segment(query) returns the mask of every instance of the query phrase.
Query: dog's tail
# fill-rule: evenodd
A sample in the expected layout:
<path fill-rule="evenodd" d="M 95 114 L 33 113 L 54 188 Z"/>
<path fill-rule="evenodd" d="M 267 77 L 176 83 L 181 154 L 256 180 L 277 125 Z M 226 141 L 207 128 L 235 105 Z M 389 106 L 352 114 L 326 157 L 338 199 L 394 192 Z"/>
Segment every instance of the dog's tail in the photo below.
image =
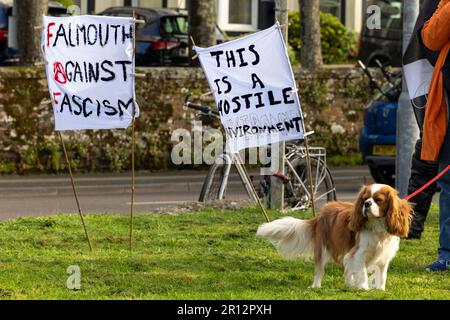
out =
<path fill-rule="evenodd" d="M 277 249 L 280 254 L 285 257 L 290 259 L 301 256 L 305 258 L 312 258 L 314 250 L 313 235 L 313 228 L 315 221 L 313 220 L 302 220 L 291 217 L 286 217 L 261 225 L 258 229 L 256 235 L 264 238 L 270 241 Z"/>

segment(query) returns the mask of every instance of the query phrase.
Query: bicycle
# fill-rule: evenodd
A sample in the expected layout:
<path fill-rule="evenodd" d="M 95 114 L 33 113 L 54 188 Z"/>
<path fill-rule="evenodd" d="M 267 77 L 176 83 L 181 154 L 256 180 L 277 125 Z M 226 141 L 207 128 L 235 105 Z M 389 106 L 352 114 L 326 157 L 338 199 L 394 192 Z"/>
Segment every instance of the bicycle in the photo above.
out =
<path fill-rule="evenodd" d="M 263 175 L 258 188 L 254 188 L 252 179 L 248 175 L 243 167 L 243 163 L 239 153 L 230 155 L 226 153 L 226 150 L 221 154 L 217 156 L 214 162 L 210 167 L 204 181 L 199 197 L 199 202 L 205 202 L 213 200 L 221 200 L 225 198 L 231 167 L 234 164 L 245 189 L 252 200 L 256 201 L 255 194 L 252 190 L 258 189 L 258 196 L 262 198 L 267 207 L 270 202 L 270 189 L 271 177 L 273 176 L 281 180 L 285 186 L 284 199 L 285 205 L 288 210 L 306 210 L 311 208 L 311 198 L 309 188 L 309 181 L 307 171 L 307 157 L 306 148 L 301 145 L 302 141 L 292 142 L 286 143 L 285 162 L 285 175 L 279 172 L 275 172 L 270 175 Z M 319 207 L 327 202 L 336 200 L 336 191 L 333 179 L 330 171 L 326 164 L 326 149 L 319 147 L 310 147 L 310 154 L 312 173 L 312 183 L 314 195 L 314 204 Z M 198 104 L 190 102 L 191 92 L 185 97 L 184 106 L 199 112 L 201 115 L 213 118 L 220 118 L 219 112 L 206 105 Z"/>

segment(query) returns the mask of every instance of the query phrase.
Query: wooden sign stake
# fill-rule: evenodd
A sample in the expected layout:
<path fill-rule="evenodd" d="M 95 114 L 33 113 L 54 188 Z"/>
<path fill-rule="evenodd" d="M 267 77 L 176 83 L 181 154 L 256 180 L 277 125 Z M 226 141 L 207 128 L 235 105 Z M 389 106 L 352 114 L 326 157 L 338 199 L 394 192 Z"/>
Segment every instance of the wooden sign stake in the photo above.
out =
<path fill-rule="evenodd" d="M 312 178 L 313 180 L 312 173 L 312 166 L 310 152 L 308 137 L 308 135 L 306 132 L 305 125 L 303 122 L 304 134 L 304 141 L 306 150 L 307 166 L 308 173 L 309 179 L 309 186 L 310 198 L 313 215 L 314 216 L 316 216 L 315 205 L 314 192 L 313 183 Z M 305 120 L 301 121 L 304 122 L 304 121 Z"/>
<path fill-rule="evenodd" d="M 58 133 L 63 149 L 68 168 L 69 173 L 72 187 L 77 206 L 79 214 L 84 230 L 85 234 L 89 247 L 90 251 L 92 252 L 93 250 L 90 239 L 84 219 L 79 200 L 73 175 L 70 161 L 65 145 L 62 135 L 60 131 L 58 131 Z"/>
<path fill-rule="evenodd" d="M 261 211 L 267 222 L 270 222 L 267 211 L 261 200 L 258 195 L 256 190 L 251 180 L 245 165 L 242 160 L 239 153 L 235 153 L 235 161 L 239 161 L 241 165 L 242 170 L 245 175 L 245 179 L 250 186 L 250 190 L 251 190 L 253 194 L 257 204 L 261 210 Z"/>
<path fill-rule="evenodd" d="M 131 140 L 132 145 L 131 156 L 131 172 L 132 170 L 131 179 L 131 198 L 129 232 L 129 250 L 132 251 L 133 236 L 133 232 L 135 204 L 135 123 L 136 97 L 133 97 L 132 110 L 132 127 L 131 134 L 132 142 Z M 133 12 L 134 27 L 133 30 L 133 56 L 135 55 L 136 49 L 136 15 L 134 10 Z"/>

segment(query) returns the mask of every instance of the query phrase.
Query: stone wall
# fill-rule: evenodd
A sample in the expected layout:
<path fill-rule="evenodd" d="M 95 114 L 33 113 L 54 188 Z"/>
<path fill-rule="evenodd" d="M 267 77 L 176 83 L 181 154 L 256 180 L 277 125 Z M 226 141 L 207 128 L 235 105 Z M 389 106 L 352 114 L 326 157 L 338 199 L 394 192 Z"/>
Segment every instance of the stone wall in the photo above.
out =
<path fill-rule="evenodd" d="M 44 70 L 40 68 L 12 67 L 0 68 L 0 173 L 58 172 L 65 169 L 59 141 L 53 130 L 53 115 L 50 104 L 45 104 L 49 99 Z M 366 80 L 358 70 L 351 66 L 328 67 L 318 74 L 307 74 L 298 69 L 294 72 L 297 79 L 303 110 L 307 115 L 307 128 L 315 130 L 314 144 L 327 147 L 329 155 L 341 162 L 353 154 L 358 154 L 357 140 L 359 130 L 362 124 L 362 108 L 371 96 Z M 174 168 L 170 160 L 170 152 L 173 144 L 170 140 L 171 132 L 177 128 L 190 128 L 194 114 L 182 108 L 184 97 L 189 90 L 194 93 L 193 99 L 199 99 L 201 94 L 208 91 L 207 83 L 201 70 L 197 68 L 145 68 L 137 70 L 147 76 L 137 79 L 136 90 L 141 111 L 141 115 L 136 123 L 137 147 L 137 169 L 150 170 Z M 92 131 L 63 133 L 73 159 L 74 168 L 79 171 L 120 171 L 130 169 L 130 131 L 121 130 Z M 202 98 L 205 103 L 212 103 L 211 97 Z"/>

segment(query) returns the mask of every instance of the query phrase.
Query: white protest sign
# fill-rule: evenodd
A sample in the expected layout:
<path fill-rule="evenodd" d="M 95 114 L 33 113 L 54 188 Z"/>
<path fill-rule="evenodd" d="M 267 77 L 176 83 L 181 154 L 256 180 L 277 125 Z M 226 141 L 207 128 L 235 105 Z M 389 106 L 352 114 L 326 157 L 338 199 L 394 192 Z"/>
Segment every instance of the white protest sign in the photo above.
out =
<path fill-rule="evenodd" d="M 135 107 L 135 117 L 139 115 L 139 109 L 135 101 L 135 96 L 133 35 L 134 23 L 133 18 L 125 18 L 94 16 L 53 17 L 43 16 L 42 49 L 47 63 L 46 70 L 48 84 L 55 116 L 55 131 L 70 130 L 97 129 L 127 128 L 132 121 L 133 103 Z"/>
<path fill-rule="evenodd" d="M 227 141 L 231 151 L 235 153 L 242 149 L 261 146 L 277 142 L 303 138 L 304 129 L 299 100 L 296 90 L 296 85 L 284 42 L 280 32 L 276 25 L 270 28 L 236 40 L 206 48 L 194 47 L 215 97 L 216 102 L 227 137 Z"/>

